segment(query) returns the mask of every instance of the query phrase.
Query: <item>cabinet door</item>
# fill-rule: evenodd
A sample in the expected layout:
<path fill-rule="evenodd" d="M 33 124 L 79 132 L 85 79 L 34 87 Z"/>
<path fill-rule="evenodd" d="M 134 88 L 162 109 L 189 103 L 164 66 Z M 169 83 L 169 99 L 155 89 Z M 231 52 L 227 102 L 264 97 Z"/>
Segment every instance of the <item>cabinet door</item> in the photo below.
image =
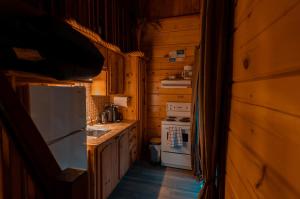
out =
<path fill-rule="evenodd" d="M 117 82 L 118 86 L 118 94 L 122 94 L 124 91 L 124 79 L 125 67 L 124 63 L 125 65 L 124 57 L 122 55 L 118 54 L 117 56 L 118 68 L 118 84 Z"/>
<path fill-rule="evenodd" d="M 102 198 L 105 199 L 109 196 L 112 190 L 112 182 L 111 178 L 112 170 L 112 144 L 108 144 L 103 150 L 101 154 L 102 177 Z"/>
<path fill-rule="evenodd" d="M 137 127 L 135 126 L 133 127 L 129 130 L 129 144 L 130 160 L 130 164 L 132 164 L 136 161 L 137 157 L 138 144 L 136 143 L 138 143 L 137 134 Z"/>
<path fill-rule="evenodd" d="M 119 141 L 119 145 L 120 161 L 120 178 L 122 178 L 126 173 L 129 168 L 130 164 L 129 144 L 129 139 L 128 132 L 127 132 L 122 135 L 121 136 Z"/>
<path fill-rule="evenodd" d="M 124 91 L 124 62 L 125 64 L 124 58 L 122 55 L 115 52 L 109 50 L 108 52 L 108 56 L 109 76 L 109 93 L 112 94 L 122 94 Z"/>
<path fill-rule="evenodd" d="M 118 158 L 119 160 L 118 149 L 118 143 L 116 140 L 112 140 L 102 151 L 101 160 L 102 173 L 101 171 L 102 177 L 102 198 L 104 199 L 108 198 L 111 193 L 117 185 L 119 182 L 119 163 Z"/>
<path fill-rule="evenodd" d="M 109 75 L 109 93 L 112 94 L 117 94 L 118 92 L 118 58 L 116 53 L 112 51 L 109 50 L 108 53 L 108 57 Z"/>
<path fill-rule="evenodd" d="M 112 144 L 112 150 L 111 159 L 112 163 L 111 172 L 111 191 L 113 191 L 115 187 L 116 187 L 119 182 L 119 156 L 118 143 L 116 139 Z"/>

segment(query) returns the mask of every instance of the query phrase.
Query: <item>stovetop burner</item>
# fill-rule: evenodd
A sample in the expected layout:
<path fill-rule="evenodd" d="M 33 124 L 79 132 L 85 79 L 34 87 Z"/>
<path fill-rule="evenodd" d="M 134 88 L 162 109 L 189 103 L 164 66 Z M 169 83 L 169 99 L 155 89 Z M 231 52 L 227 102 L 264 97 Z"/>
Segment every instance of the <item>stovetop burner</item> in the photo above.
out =
<path fill-rule="evenodd" d="M 166 120 L 163 121 L 174 122 L 186 122 L 186 123 L 190 122 L 190 118 L 186 117 L 176 117 L 170 116 L 164 119 Z"/>
<path fill-rule="evenodd" d="M 165 119 L 167 121 L 176 121 L 176 117 L 170 116 Z"/>
<path fill-rule="evenodd" d="M 167 117 L 166 121 L 176 121 L 176 119 L 168 118 Z"/>
<path fill-rule="evenodd" d="M 177 120 L 173 119 L 167 118 L 166 121 L 175 121 Z"/>
<path fill-rule="evenodd" d="M 186 117 L 179 119 L 180 122 L 190 122 L 190 118 Z"/>

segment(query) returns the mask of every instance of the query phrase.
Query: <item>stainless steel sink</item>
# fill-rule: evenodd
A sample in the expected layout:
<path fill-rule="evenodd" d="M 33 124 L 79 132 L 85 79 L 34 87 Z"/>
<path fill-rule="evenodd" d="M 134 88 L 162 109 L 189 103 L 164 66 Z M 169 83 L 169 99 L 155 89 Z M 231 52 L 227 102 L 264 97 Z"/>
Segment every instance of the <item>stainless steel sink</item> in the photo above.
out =
<path fill-rule="evenodd" d="M 88 131 L 86 132 L 88 137 L 96 138 L 100 137 L 110 131 L 95 130 L 91 130 L 93 131 Z"/>
<path fill-rule="evenodd" d="M 101 127 L 91 126 L 87 126 L 86 131 L 88 137 L 93 138 L 98 138 L 107 133 L 111 130 L 106 128 Z"/>

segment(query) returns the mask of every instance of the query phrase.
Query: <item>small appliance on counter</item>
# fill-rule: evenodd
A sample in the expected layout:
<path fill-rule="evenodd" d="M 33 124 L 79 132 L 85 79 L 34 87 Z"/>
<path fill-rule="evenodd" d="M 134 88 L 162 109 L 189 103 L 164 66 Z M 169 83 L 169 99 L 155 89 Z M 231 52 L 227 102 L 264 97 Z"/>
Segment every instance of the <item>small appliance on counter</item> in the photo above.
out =
<path fill-rule="evenodd" d="M 101 123 L 106 124 L 104 123 L 113 122 L 119 122 L 123 119 L 122 114 L 119 110 L 118 106 L 117 106 L 113 104 L 106 106 L 104 111 L 101 114 Z"/>

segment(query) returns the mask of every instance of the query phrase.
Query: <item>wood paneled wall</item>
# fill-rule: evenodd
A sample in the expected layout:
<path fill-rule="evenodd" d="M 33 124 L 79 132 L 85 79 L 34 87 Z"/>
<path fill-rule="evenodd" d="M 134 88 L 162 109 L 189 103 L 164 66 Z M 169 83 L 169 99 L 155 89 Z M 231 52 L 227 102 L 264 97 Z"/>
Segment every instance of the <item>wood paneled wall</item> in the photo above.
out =
<path fill-rule="evenodd" d="M 143 40 L 143 49 L 146 53 L 146 57 L 150 58 L 149 65 L 147 69 L 147 107 L 146 128 L 148 137 L 153 137 L 155 136 L 160 137 L 161 133 L 161 120 L 166 117 L 166 102 L 191 102 L 192 89 L 190 88 L 171 89 L 161 88 L 160 85 L 160 81 L 171 75 L 180 74 L 183 69 L 184 65 L 193 65 L 195 47 L 199 45 L 200 35 L 200 15 L 190 15 L 192 16 L 176 17 L 159 20 L 159 25 L 149 24 L 146 28 Z M 181 61 L 173 62 L 169 62 L 168 55 L 170 51 L 184 49 L 185 51 L 185 58 Z"/>
<path fill-rule="evenodd" d="M 200 0 L 139 0 L 141 4 L 141 8 L 139 9 L 144 13 L 140 14 L 151 19 L 157 19 L 162 18 L 179 16 L 195 14 L 200 12 Z"/>
<path fill-rule="evenodd" d="M 300 0 L 279 0 L 275 2 L 270 0 L 261 1 L 257 0 L 238 0 L 235 9 L 235 22 L 234 45 L 232 101 L 226 172 L 226 198 L 270 198 L 274 199 L 293 198 L 300 198 L 300 160 L 299 156 L 300 148 L 300 94 L 299 90 L 300 82 L 300 25 Z"/>

